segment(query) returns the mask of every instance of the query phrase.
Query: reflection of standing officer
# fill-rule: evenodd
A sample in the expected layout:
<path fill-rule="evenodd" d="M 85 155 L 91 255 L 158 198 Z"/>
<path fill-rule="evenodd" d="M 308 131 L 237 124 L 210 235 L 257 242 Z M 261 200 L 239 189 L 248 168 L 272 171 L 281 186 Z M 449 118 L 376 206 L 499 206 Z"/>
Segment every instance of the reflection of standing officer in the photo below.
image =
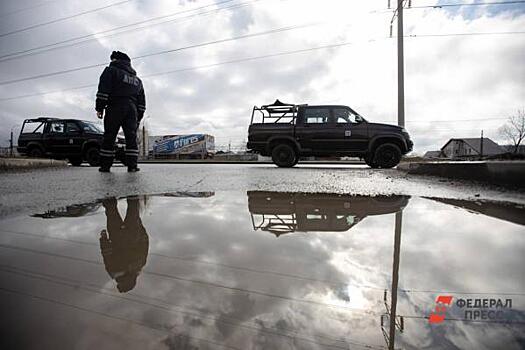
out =
<path fill-rule="evenodd" d="M 120 126 L 123 129 L 126 141 L 126 164 L 130 173 L 140 170 L 137 166 L 138 151 L 137 140 L 137 129 L 145 110 L 145 96 L 141 80 L 136 76 L 136 72 L 131 66 L 131 61 L 127 54 L 114 50 L 110 57 L 111 63 L 105 69 L 100 77 L 96 101 L 96 109 L 98 118 L 102 119 L 104 109 L 106 110 L 104 124 L 104 137 L 100 152 L 100 172 L 109 172 L 115 155 L 114 145 Z"/>
<path fill-rule="evenodd" d="M 136 284 L 136 280 L 143 267 L 146 263 L 149 245 L 148 235 L 142 223 L 139 214 L 140 206 L 138 197 L 127 198 L 127 210 L 125 219 L 123 221 L 118 211 L 116 198 L 105 199 L 103 202 L 107 219 L 107 230 L 102 230 L 100 238 L 100 247 L 107 273 L 117 282 L 117 289 L 122 293 L 132 290 Z"/>

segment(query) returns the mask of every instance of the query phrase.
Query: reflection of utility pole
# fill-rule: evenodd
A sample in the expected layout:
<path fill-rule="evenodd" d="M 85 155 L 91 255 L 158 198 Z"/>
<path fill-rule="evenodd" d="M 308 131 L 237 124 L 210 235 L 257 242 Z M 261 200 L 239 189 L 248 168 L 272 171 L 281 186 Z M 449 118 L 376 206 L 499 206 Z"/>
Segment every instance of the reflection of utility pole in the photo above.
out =
<path fill-rule="evenodd" d="M 395 218 L 394 252 L 393 257 L 392 282 L 391 293 L 391 302 L 390 307 L 387 302 L 387 289 L 384 293 L 384 297 L 385 307 L 387 311 L 386 314 L 381 316 L 381 327 L 389 350 L 393 350 L 395 343 L 395 331 L 397 327 L 402 333 L 404 330 L 404 321 L 402 316 L 398 323 L 396 314 L 397 308 L 397 297 L 399 273 L 400 257 L 401 234 L 402 228 L 402 210 L 397 212 Z M 389 317 L 389 332 L 387 333 L 384 327 L 384 317 Z"/>

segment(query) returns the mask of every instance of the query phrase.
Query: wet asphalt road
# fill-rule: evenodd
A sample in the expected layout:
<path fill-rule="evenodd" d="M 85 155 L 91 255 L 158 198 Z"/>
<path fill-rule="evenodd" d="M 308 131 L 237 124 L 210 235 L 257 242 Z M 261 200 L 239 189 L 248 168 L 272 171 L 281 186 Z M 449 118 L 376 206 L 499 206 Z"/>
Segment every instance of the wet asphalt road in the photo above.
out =
<path fill-rule="evenodd" d="M 300 165 L 291 169 L 280 169 L 272 165 L 216 164 L 141 164 L 141 172 L 128 174 L 124 167 L 114 167 L 111 174 L 101 174 L 93 167 L 74 167 L 6 173 L 0 174 L 0 217 L 4 217 L 53 209 L 67 205 L 87 202 L 111 196 L 118 197 L 137 194 L 157 194 L 171 192 L 272 190 L 277 191 L 337 193 L 371 195 L 389 195 L 393 194 L 447 198 L 506 201 L 525 204 L 525 192 L 462 181 L 455 181 L 433 177 L 409 176 L 397 170 L 374 170 L 358 165 Z"/>

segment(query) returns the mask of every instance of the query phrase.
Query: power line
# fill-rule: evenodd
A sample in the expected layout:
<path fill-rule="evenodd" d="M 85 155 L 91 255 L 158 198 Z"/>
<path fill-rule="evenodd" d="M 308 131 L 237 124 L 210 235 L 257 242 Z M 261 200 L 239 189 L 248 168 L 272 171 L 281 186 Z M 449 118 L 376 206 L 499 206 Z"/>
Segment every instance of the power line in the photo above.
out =
<path fill-rule="evenodd" d="M 482 118 L 464 119 L 460 119 L 440 120 L 409 120 L 406 122 L 411 123 L 416 123 L 437 122 L 467 122 L 480 121 L 499 120 L 508 119 L 508 117 L 491 117 L 489 118 Z"/>
<path fill-rule="evenodd" d="M 406 38 L 413 38 L 434 37 L 439 37 L 462 36 L 472 36 L 495 35 L 516 35 L 525 34 L 525 31 L 509 31 L 507 32 L 484 32 L 460 33 L 456 33 L 434 34 L 413 34 L 405 35 Z"/>
<path fill-rule="evenodd" d="M 411 6 L 407 9 L 417 9 L 432 8 L 437 9 L 435 8 L 454 7 L 475 6 L 486 6 L 503 5 L 520 4 L 525 3 L 525 1 L 502 1 L 498 2 L 494 2 L 474 3 L 459 3 L 447 4 L 427 5 L 415 6 Z"/>
<path fill-rule="evenodd" d="M 105 317 L 135 324 L 148 328 L 164 332 L 165 333 L 171 334 L 173 333 L 164 327 L 165 326 L 159 325 L 155 326 L 142 321 L 138 321 L 128 318 L 112 315 L 108 313 L 97 311 L 61 301 L 24 292 L 17 290 L 1 287 L 0 286 L 0 290 L 17 295 L 22 296 L 29 297 L 34 299 L 72 308 L 81 311 Z M 240 348 L 234 347 L 226 344 L 220 343 L 206 339 L 191 336 L 184 334 L 179 334 L 178 336 L 199 341 L 205 342 L 212 345 L 236 350 L 240 350 Z"/>
<path fill-rule="evenodd" d="M 265 270 L 260 270 L 208 261 L 162 254 L 153 252 L 150 252 L 149 255 L 156 256 L 169 259 L 182 260 L 193 263 L 211 265 L 232 269 L 240 270 L 257 273 L 275 275 L 281 277 L 291 278 L 313 282 L 324 283 L 336 286 L 351 286 L 361 288 L 384 291 L 387 288 L 361 284 L 354 284 L 346 282 L 314 279 L 314 278 L 284 273 Z M 489 292 L 485 291 L 461 291 L 425 290 L 421 290 L 410 288 L 399 288 L 398 292 L 409 293 L 447 294 L 465 295 L 486 295 L 525 296 L 525 292 L 509 292 L 493 291 Z M 51 239 L 91 246 L 98 246 L 97 244 L 89 242 L 76 240 L 60 237 L 8 230 L 0 230 L 2 232 L 16 234 L 41 239 Z"/>
<path fill-rule="evenodd" d="M 23 12 L 45 6 L 51 3 L 57 2 L 59 0 L 49 0 L 51 1 L 46 1 L 36 4 L 32 6 L 25 7 L 0 15 L 0 18 L 2 18 L 17 14 L 18 13 Z"/>
<path fill-rule="evenodd" d="M 334 48 L 350 45 L 354 44 L 350 42 L 344 42 L 340 43 L 309 48 L 297 50 L 281 52 L 279 53 L 237 59 L 204 65 L 190 67 L 173 70 L 145 75 L 141 78 L 146 78 L 154 76 L 173 74 L 202 69 L 216 67 L 224 65 L 253 61 L 263 59 L 276 57 L 308 52 L 318 50 Z M 56 93 L 66 92 L 74 90 L 78 90 L 95 87 L 98 85 L 96 84 L 89 84 L 75 87 L 58 90 L 23 95 L 5 98 L 0 98 L 0 102 L 5 101 L 14 100 Z"/>
<path fill-rule="evenodd" d="M 224 268 L 236 270 L 253 273 L 273 275 L 276 276 L 312 282 L 329 284 L 335 286 L 343 286 L 348 285 L 348 283 L 339 281 L 321 280 L 305 276 L 300 276 L 286 273 L 267 270 L 262 270 L 239 266 L 230 265 L 221 263 L 184 257 L 161 254 L 162 253 L 149 252 L 149 255 L 167 259 L 184 261 L 188 263 L 208 265 L 216 266 Z M 31 233 L 7 230 L 0 230 L 2 232 L 42 239 L 50 239 L 90 246 L 98 247 L 98 244 L 84 241 L 73 240 L 65 238 Z M 385 288 L 365 286 L 365 287 L 383 291 Z M 356 285 L 354 286 L 361 287 Z"/>
<path fill-rule="evenodd" d="M 23 32 L 44 26 L 51 24 L 57 23 L 63 21 L 73 18 L 100 11 L 109 8 L 133 1 L 135 0 L 126 0 L 114 3 L 101 7 L 89 10 L 72 15 L 60 18 L 46 22 L 33 25 L 23 28 L 0 34 L 0 38 L 17 33 Z"/>
<path fill-rule="evenodd" d="M 221 289 L 227 290 L 233 293 L 247 293 L 273 299 L 278 299 L 285 300 L 317 306 L 365 313 L 366 314 L 371 314 L 370 310 L 341 305 L 308 299 L 301 299 L 267 292 L 226 285 L 215 282 L 210 282 L 205 280 L 195 279 L 148 270 L 143 270 L 142 273 L 146 275 L 154 276 L 166 280 L 171 280 Z M 59 258 L 96 265 L 105 265 L 99 261 L 65 255 L 28 248 L 5 244 L 0 244 L 0 248 L 16 250 Z"/>
<path fill-rule="evenodd" d="M 354 44 L 353 42 L 343 42 L 338 43 L 303 49 L 283 52 L 272 54 L 257 56 L 226 61 L 210 64 L 190 67 L 173 70 L 145 75 L 141 76 L 144 78 L 155 76 L 179 73 L 184 72 L 208 68 L 237 63 L 252 61 L 269 58 L 295 54 L 318 50 L 342 47 Z M 0 98 L 0 102 L 20 99 L 45 95 L 89 88 L 97 86 L 97 84 L 89 84 L 63 89 L 36 93 L 4 98 Z M 412 38 L 419 38 L 439 36 L 472 35 L 485 35 L 508 34 L 525 34 L 525 32 L 502 32 L 498 33 L 455 33 L 434 35 L 432 34 L 406 36 Z M 36 77 L 27 77 L 21 80 L 2 82 L 0 85 L 14 83 L 19 81 L 30 80 Z M 93 66 L 83 67 L 80 69 L 85 69 L 103 66 L 104 64 L 93 65 Z M 63 71 L 59 72 L 51 73 L 53 75 L 60 74 L 64 74 L 70 71 Z M 376 39 L 372 39 L 367 42 L 373 42 L 377 41 Z M 379 39 L 388 39 L 387 37 Z M 39 75 L 37 78 L 42 78 Z M 181 50 L 182 48 L 174 50 Z"/>
<path fill-rule="evenodd" d="M 279 28 L 266 31 L 249 34 L 206 42 L 173 49 L 164 50 L 132 57 L 132 59 L 140 59 L 160 55 L 177 52 L 189 49 L 197 48 L 212 45 L 244 39 L 278 33 L 309 27 L 317 24 L 311 24 L 297 25 Z M 75 72 L 88 69 L 105 66 L 108 63 L 101 63 L 97 64 L 73 68 L 65 70 L 53 72 L 22 78 L 0 82 L 0 85 L 6 85 L 25 81 L 38 79 Z"/>
<path fill-rule="evenodd" d="M 57 50 L 82 44 L 87 42 L 118 35 L 141 29 L 173 22 L 179 22 L 179 20 L 189 19 L 197 16 L 207 15 L 225 10 L 240 8 L 262 0 L 254 0 L 229 6 L 219 8 L 199 13 L 155 23 L 148 24 L 145 23 L 153 22 L 165 18 L 172 17 L 177 15 L 196 11 L 230 2 L 235 0 L 227 0 L 221 2 L 173 13 L 166 15 L 155 17 L 145 20 L 101 31 L 56 42 L 14 52 L 0 56 L 0 62 L 2 62 L 40 54 L 46 52 Z M 130 29 L 111 34 L 108 34 L 101 37 L 99 35 L 113 32 L 125 28 L 130 28 Z M 142 24 L 146 24 L 146 25 L 135 28 L 131 28 Z"/>
<path fill-rule="evenodd" d="M 65 286 L 76 289 L 81 289 L 93 293 L 152 307 L 171 313 L 187 315 L 204 319 L 213 320 L 214 322 L 223 323 L 238 328 L 243 328 L 276 336 L 291 338 L 295 338 L 318 345 L 347 349 L 348 348 L 320 343 L 313 339 L 302 337 L 305 335 L 294 329 L 280 329 L 270 326 L 262 328 L 254 321 L 247 321 L 229 316 L 223 316 L 217 317 L 216 314 L 208 313 L 198 310 L 193 310 L 183 306 L 178 305 L 162 299 L 132 292 L 125 295 L 117 295 L 111 290 L 107 288 L 102 288 L 95 284 L 83 281 L 76 280 L 55 275 L 27 270 L 9 266 L 1 266 L 0 271 L 10 273 L 28 278 L 37 279 Z M 342 343 L 352 343 L 355 345 L 368 345 L 352 341 L 346 338 L 339 338 L 322 334 L 316 334 L 317 337 L 326 339 Z M 145 301 L 141 299 L 150 299 L 168 305 L 168 307 Z M 141 298 L 130 298 L 129 295 Z"/>

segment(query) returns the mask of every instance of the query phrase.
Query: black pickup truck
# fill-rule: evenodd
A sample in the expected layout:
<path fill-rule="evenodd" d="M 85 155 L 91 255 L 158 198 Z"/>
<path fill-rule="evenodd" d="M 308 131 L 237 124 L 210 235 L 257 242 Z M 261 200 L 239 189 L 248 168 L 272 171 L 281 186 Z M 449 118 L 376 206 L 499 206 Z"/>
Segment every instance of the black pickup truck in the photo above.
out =
<path fill-rule="evenodd" d="M 413 144 L 408 133 L 404 128 L 392 125 L 369 122 L 348 106 L 334 105 L 319 105 L 315 106 L 287 104 L 276 100 L 274 104 L 253 107 L 251 122 L 248 131 L 248 150 L 266 156 L 271 156 L 274 163 L 280 167 L 292 167 L 304 156 L 318 156 L 322 157 L 339 156 L 361 157 L 371 168 L 392 168 L 400 162 L 402 156 L 412 150 Z"/>
<path fill-rule="evenodd" d="M 63 119 L 42 117 L 34 119 L 26 119 L 23 123 L 18 140 L 18 145 L 17 149 L 20 154 L 37 158 L 44 157 L 56 159 L 67 159 L 72 165 L 77 166 L 81 165 L 83 161 L 87 161 L 91 166 L 97 166 L 99 163 L 99 150 L 103 137 L 103 129 L 96 123 L 74 119 Z M 116 159 L 122 162 L 125 158 L 124 147 L 124 139 L 118 138 L 116 146 Z"/>

